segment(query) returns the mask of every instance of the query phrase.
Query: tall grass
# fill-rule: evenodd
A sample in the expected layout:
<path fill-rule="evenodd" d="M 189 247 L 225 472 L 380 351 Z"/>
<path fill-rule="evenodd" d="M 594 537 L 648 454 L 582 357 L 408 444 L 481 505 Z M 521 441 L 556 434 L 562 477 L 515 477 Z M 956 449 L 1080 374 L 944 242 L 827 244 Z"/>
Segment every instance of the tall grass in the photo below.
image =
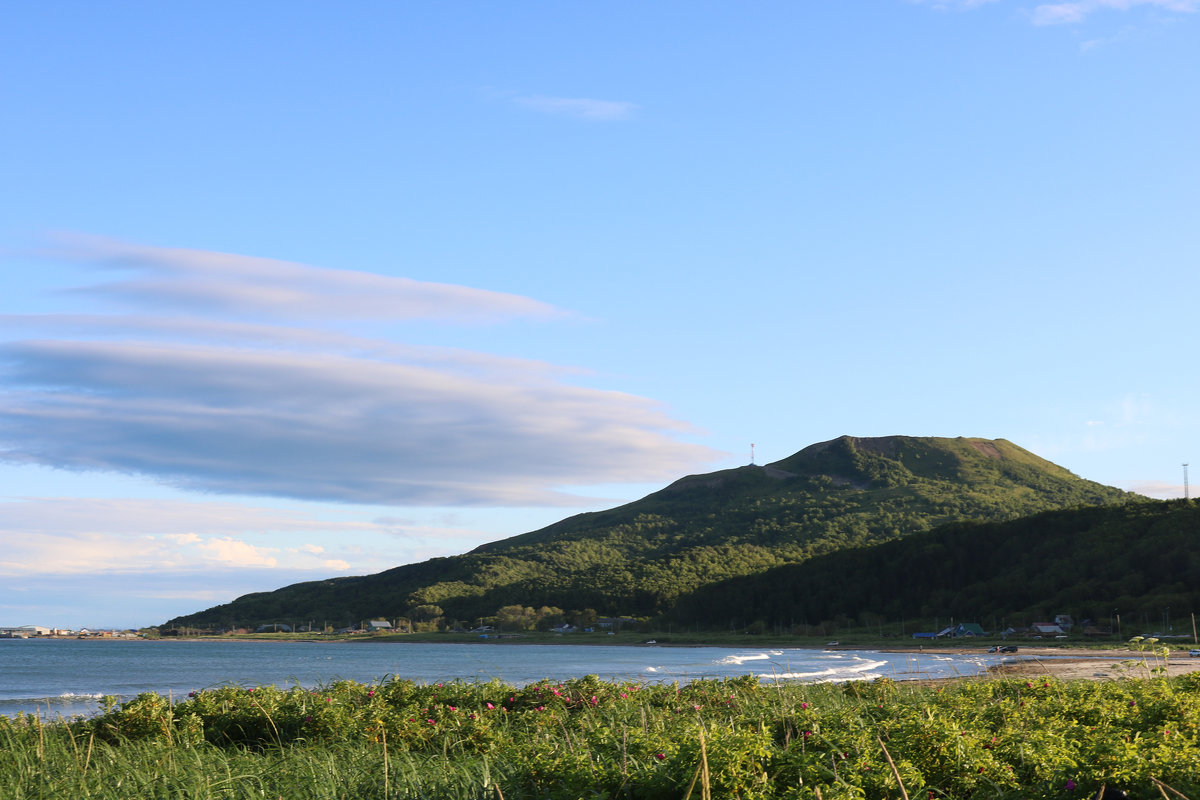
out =
<path fill-rule="evenodd" d="M 701 800 L 708 798 L 1094 798 L 1104 786 L 1135 798 L 1200 797 L 1200 675 L 1102 683 L 980 679 L 924 687 L 880 680 L 870 684 L 762 686 L 750 678 L 666 686 L 608 683 L 592 678 L 518 688 L 499 683 L 422 685 L 396 679 L 372 685 L 341 682 L 317 689 L 227 688 L 201 692 L 175 705 L 158 695 L 145 694 L 91 719 L 46 724 L 34 717 L 0 718 L 0 798 L 53 798 L 229 800 L 235 798 L 449 799 L 614 798 Z"/>

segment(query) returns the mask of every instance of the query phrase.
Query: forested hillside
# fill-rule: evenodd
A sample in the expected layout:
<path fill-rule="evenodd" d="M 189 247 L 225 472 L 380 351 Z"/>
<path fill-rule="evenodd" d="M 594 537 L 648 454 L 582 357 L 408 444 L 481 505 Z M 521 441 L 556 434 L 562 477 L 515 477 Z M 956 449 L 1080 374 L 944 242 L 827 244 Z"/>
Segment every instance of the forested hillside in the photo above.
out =
<path fill-rule="evenodd" d="M 1116 506 L 1047 512 L 1004 523 L 959 522 L 872 547 L 848 550 L 704 587 L 681 601 L 671 616 L 677 622 L 744 626 L 759 621 L 771 626 L 845 619 L 856 623 L 941 618 L 980 622 L 990 629 L 1033 624 L 1063 613 L 1107 627 L 1121 614 L 1130 634 L 1161 631 L 1171 624 L 1171 608 L 1181 632 L 1192 633 L 1188 614 L 1200 606 L 1200 504 L 1179 500 L 1130 503 Z"/>
<path fill-rule="evenodd" d="M 800 562 L 824 554 L 881 543 L 957 520 L 1004 521 L 1054 508 L 1126 502 L 1137 496 L 1085 480 L 1004 440 L 891 437 L 867 439 L 843 437 L 811 446 L 782 461 L 687 477 L 638 501 L 608 511 L 576 515 L 541 530 L 485 545 L 467 554 L 402 566 L 375 575 L 298 584 L 272 592 L 247 595 L 227 604 L 168 622 L 167 626 L 222 627 L 295 619 L 354 621 L 373 616 L 441 615 L 450 620 L 476 620 L 511 604 L 595 610 L 602 614 L 653 616 L 670 611 L 682 597 L 707 584 Z"/>

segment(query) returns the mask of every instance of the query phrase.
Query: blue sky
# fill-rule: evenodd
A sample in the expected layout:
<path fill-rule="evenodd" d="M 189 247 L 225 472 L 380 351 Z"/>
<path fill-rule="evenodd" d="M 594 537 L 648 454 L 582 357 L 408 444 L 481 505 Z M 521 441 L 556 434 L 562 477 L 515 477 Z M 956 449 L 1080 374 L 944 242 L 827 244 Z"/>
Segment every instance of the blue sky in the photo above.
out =
<path fill-rule="evenodd" d="M 1085 477 L 1162 498 L 1182 495 L 1182 463 L 1200 456 L 1199 386 L 1194 368 L 1200 195 L 1200 2 L 1189 0 L 795 3 L 364 3 L 14 2 L 0 10 L 0 624 L 141 626 L 298 580 L 369 573 L 538 528 L 571 514 L 633 500 L 683 475 L 745 464 L 770 462 L 840 434 L 1004 437 Z"/>

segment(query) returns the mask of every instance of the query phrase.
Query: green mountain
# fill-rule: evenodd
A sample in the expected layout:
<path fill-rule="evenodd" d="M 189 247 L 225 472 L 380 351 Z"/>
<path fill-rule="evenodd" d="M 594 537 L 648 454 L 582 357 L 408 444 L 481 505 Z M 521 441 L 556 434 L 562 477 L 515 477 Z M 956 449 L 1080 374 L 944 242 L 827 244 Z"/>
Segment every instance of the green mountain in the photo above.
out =
<path fill-rule="evenodd" d="M 1152 501 L 1054 511 L 1000 523 L 958 522 L 872 547 L 843 551 L 706 586 L 680 601 L 671 614 L 674 622 L 737 625 L 759 622 L 768 627 L 837 622 L 864 624 L 953 616 L 962 621 L 977 620 L 990 630 L 1029 625 L 1064 613 L 1107 629 L 1119 614 L 1128 626 L 1124 633 L 1164 632 L 1174 608 L 1177 633 L 1194 633 L 1187 614 L 1200 607 L 1200 506 L 1193 501 Z"/>
<path fill-rule="evenodd" d="M 898 437 L 841 438 L 811 446 L 781 461 L 686 477 L 638 501 L 605 511 L 576 515 L 534 532 L 487 544 L 465 554 L 402 566 L 373 575 L 303 583 L 268 592 L 246 595 L 230 603 L 166 622 L 166 627 L 224 627 L 303 619 L 349 622 L 377 616 L 394 617 L 421 606 L 437 606 L 450 619 L 475 620 L 508 605 L 545 606 L 638 616 L 662 615 L 700 587 L 842 550 L 877 544 L 959 520 L 1003 521 L 1058 508 L 1126 502 L 1138 496 L 1085 480 L 1004 440 Z"/>

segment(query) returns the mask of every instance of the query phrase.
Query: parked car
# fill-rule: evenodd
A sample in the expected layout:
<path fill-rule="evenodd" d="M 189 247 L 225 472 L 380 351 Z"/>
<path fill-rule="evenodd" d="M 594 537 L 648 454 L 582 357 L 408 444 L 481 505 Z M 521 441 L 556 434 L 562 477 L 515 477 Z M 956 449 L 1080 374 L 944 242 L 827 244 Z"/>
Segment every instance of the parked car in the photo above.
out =
<path fill-rule="evenodd" d="M 1188 655 L 1191 657 L 1200 657 L 1200 649 L 1190 649 Z"/>
<path fill-rule="evenodd" d="M 1014 653 L 1018 652 L 1018 645 L 1004 645 L 1002 646 L 994 646 L 988 649 L 987 653 Z"/>

